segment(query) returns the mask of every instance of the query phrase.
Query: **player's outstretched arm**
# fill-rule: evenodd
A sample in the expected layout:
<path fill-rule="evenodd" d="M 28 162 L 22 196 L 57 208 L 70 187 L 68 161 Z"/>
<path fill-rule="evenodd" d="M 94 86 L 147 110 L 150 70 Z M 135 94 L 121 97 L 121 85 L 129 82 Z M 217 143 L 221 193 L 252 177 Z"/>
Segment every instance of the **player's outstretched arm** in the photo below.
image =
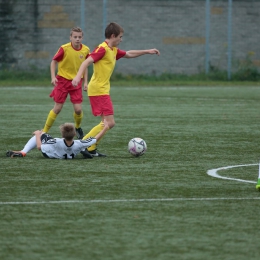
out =
<path fill-rule="evenodd" d="M 41 130 L 37 130 L 32 133 L 36 136 L 36 141 L 37 149 L 40 150 L 41 150 L 41 139 L 42 131 Z"/>
<path fill-rule="evenodd" d="M 83 74 L 84 74 L 89 65 L 91 65 L 94 61 L 92 57 L 90 55 L 81 65 L 77 73 L 76 77 L 72 80 L 72 84 L 73 86 L 77 86 L 79 83 Z"/>
<path fill-rule="evenodd" d="M 123 57 L 126 58 L 134 58 L 138 57 L 142 55 L 149 54 L 153 55 L 154 54 L 160 55 L 160 54 L 159 50 L 155 49 L 149 49 L 145 50 L 131 50 L 127 51 L 125 56 Z"/>
<path fill-rule="evenodd" d="M 97 140 L 97 142 L 100 138 L 101 140 L 101 138 L 105 133 L 108 129 L 109 131 L 109 126 L 107 121 L 105 119 L 104 121 L 103 124 L 104 122 L 104 127 L 102 131 L 98 133 L 95 137 Z"/>
<path fill-rule="evenodd" d="M 83 81 L 84 79 L 83 90 L 86 91 L 87 91 L 88 87 L 88 67 L 87 67 L 84 74 Z"/>

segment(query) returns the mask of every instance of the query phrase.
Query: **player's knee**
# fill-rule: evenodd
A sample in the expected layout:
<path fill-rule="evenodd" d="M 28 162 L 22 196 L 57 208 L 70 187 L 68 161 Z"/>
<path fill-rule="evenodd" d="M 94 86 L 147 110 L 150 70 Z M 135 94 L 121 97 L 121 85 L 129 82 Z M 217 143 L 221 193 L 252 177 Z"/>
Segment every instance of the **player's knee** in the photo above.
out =
<path fill-rule="evenodd" d="M 52 109 L 55 114 L 59 114 L 61 112 L 63 105 L 64 104 L 56 103 L 55 104 L 53 109 Z"/>
<path fill-rule="evenodd" d="M 115 125 L 115 121 L 113 117 L 109 117 L 102 119 L 102 121 L 99 123 L 102 124 L 103 124 L 103 120 L 104 120 L 107 122 L 109 129 L 113 128 Z"/>
<path fill-rule="evenodd" d="M 115 121 L 110 121 L 112 122 L 108 122 L 109 127 L 110 129 L 114 127 L 115 125 Z"/>
<path fill-rule="evenodd" d="M 55 108 L 54 107 L 53 112 L 57 115 L 60 113 L 61 109 L 62 108 Z"/>
<path fill-rule="evenodd" d="M 80 108 L 75 108 L 75 110 L 74 110 L 77 115 L 80 115 L 82 113 L 82 109 Z"/>

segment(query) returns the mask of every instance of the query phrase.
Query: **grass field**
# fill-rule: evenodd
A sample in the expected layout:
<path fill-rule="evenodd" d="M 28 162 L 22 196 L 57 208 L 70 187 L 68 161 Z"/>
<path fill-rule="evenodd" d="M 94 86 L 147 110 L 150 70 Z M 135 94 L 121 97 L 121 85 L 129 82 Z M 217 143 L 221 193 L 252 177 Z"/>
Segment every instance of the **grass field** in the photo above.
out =
<path fill-rule="evenodd" d="M 48 97 L 51 87 L 0 87 L 1 101 L 0 105 L 1 139 L 0 180 L 1 186 L 0 209 L 0 260 L 17 259 L 21 260 L 50 259 L 132 260 L 213 259 L 227 260 L 238 259 L 252 260 L 259 259 L 260 252 L 258 227 L 260 223 L 259 214 L 260 193 L 256 191 L 255 186 L 258 176 L 260 122 L 260 88 L 251 86 L 179 87 L 127 87 L 113 87 L 111 93 L 114 104 L 116 125 L 104 138 L 99 145 L 99 151 L 108 154 L 106 158 L 83 159 L 79 156 L 73 160 L 49 160 L 44 158 L 39 151 L 33 150 L 24 158 L 7 158 L 4 153 L 10 149 L 21 149 L 31 135 L 32 131 L 43 127 L 48 113 L 53 106 L 53 101 Z M 139 158 L 131 157 L 127 150 L 127 143 L 133 137 L 141 137 L 146 141 L 148 149 L 145 155 Z M 58 126 L 63 123 L 72 121 L 72 106 L 68 99 L 50 132 L 54 136 L 59 136 Z M 84 99 L 84 121 L 82 127 L 86 132 L 100 121 L 91 115 L 87 97 Z M 214 171 L 220 178 L 209 176 Z"/>

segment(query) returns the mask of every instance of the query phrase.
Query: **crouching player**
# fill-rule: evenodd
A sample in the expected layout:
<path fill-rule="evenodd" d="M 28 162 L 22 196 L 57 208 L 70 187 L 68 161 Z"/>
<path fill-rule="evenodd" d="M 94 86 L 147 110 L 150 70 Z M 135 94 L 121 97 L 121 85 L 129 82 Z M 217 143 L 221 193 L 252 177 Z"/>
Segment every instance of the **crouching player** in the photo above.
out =
<path fill-rule="evenodd" d="M 74 124 L 70 123 L 65 123 L 60 126 L 60 131 L 63 138 L 54 138 L 48 134 L 41 131 L 42 130 L 37 130 L 33 132 L 34 136 L 30 138 L 22 150 L 18 151 L 7 151 L 6 156 L 13 158 L 14 157 L 25 157 L 28 152 L 33 149 L 37 147 L 37 149 L 41 151 L 44 157 L 48 158 L 65 159 L 73 159 L 78 153 L 82 153 L 83 157 L 88 158 L 93 158 L 91 154 L 87 150 L 88 147 L 96 143 L 105 133 L 109 128 L 109 127 L 106 121 L 104 121 L 104 127 L 102 131 L 94 137 L 90 137 L 84 140 L 74 140 L 75 135 L 76 137 L 76 132 Z"/>

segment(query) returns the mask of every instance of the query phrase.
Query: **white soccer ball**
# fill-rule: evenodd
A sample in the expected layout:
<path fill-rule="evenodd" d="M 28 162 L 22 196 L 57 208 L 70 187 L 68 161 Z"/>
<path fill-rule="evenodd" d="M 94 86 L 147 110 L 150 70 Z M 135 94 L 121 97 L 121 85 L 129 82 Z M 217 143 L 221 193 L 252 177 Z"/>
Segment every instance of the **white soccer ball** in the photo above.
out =
<path fill-rule="evenodd" d="M 141 138 L 135 137 L 137 138 L 133 138 L 129 141 L 128 146 L 128 150 L 133 156 L 137 157 L 142 155 L 146 152 L 147 148 L 146 142 Z"/>

